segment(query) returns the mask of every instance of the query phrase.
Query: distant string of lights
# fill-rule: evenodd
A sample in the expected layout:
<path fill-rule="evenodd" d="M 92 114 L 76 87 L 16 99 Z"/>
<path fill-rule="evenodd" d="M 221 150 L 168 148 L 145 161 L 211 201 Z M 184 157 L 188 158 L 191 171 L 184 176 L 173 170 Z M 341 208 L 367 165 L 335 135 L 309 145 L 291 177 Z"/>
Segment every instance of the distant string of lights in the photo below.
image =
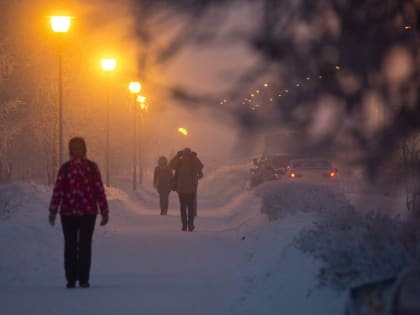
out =
<path fill-rule="evenodd" d="M 242 105 L 249 105 L 251 110 L 255 110 L 262 106 L 259 104 L 255 104 L 254 102 L 258 95 L 262 94 L 262 90 L 274 85 L 267 82 L 263 83 L 261 88 L 257 88 L 252 92 L 247 95 L 242 101 Z M 285 96 L 291 92 L 291 87 L 284 88 L 280 88 L 277 92 L 272 92 L 276 95 L 270 95 L 267 99 L 269 103 L 273 103 L 276 96 L 279 98 Z M 295 88 L 300 88 L 303 86 L 303 82 L 308 81 L 314 80 L 314 78 L 321 80 L 325 77 L 321 74 L 317 76 L 312 76 L 308 75 L 302 80 L 297 81 L 294 85 Z M 228 103 L 228 99 L 225 98 L 218 104 L 223 105 Z M 338 71 L 342 69 L 341 65 L 336 65 L 334 70 Z"/>
<path fill-rule="evenodd" d="M 257 88 L 252 92 L 247 95 L 242 101 L 242 105 L 246 105 L 250 106 L 250 109 L 254 111 L 262 105 L 253 103 L 257 95 L 261 94 L 261 89 Z M 320 74 L 312 76 L 308 75 L 302 80 L 297 81 L 294 85 L 295 88 L 301 88 L 306 81 L 316 80 L 320 80 L 324 79 L 324 75 Z M 273 103 L 276 96 L 279 98 L 283 97 L 289 94 L 292 88 L 288 87 L 287 88 L 283 88 L 278 91 L 276 95 L 272 95 L 268 97 L 268 102 Z M 412 25 L 406 25 L 402 28 L 407 31 L 413 29 Z M 224 98 L 223 100 L 219 102 L 220 106 L 228 103 L 228 99 Z M 343 69 L 341 65 L 335 65 L 335 71 L 339 71 Z M 267 88 L 272 85 L 267 82 L 262 84 L 262 88 Z"/>

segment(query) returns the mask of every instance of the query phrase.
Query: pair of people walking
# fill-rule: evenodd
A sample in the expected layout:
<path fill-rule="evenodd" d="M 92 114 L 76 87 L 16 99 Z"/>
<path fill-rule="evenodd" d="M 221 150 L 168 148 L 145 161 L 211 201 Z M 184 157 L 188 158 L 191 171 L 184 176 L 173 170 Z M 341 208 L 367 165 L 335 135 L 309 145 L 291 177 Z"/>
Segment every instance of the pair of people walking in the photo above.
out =
<path fill-rule="evenodd" d="M 203 177 L 203 165 L 196 153 L 191 151 L 188 147 L 177 153 L 168 164 L 166 157 L 161 157 L 158 162 L 158 166 L 155 168 L 154 177 L 154 184 L 159 193 L 160 199 L 161 215 L 166 215 L 168 208 L 168 200 L 170 191 L 173 190 L 177 192 L 179 197 L 181 222 L 183 231 L 193 231 L 195 228 L 194 222 L 197 212 L 197 196 L 198 180 Z"/>

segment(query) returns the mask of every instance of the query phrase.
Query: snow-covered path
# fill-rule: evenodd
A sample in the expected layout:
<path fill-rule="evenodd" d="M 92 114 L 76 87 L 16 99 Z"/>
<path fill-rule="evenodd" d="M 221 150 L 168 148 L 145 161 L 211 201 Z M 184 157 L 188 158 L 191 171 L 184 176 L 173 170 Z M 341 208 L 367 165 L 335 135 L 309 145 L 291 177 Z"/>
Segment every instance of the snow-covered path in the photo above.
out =
<path fill-rule="evenodd" d="M 318 267 L 313 261 L 296 250 L 291 243 L 297 232 L 312 221 L 308 215 L 296 215 L 276 224 L 270 224 L 265 216 L 260 213 L 260 201 L 252 192 L 244 190 L 241 185 L 232 185 L 230 181 L 237 182 L 241 173 L 227 169 L 205 179 L 200 187 L 199 214 L 196 222 L 197 230 L 193 233 L 181 231 L 176 196 L 172 194 L 169 215 L 165 217 L 158 216 L 157 201 L 153 191 L 145 189 L 135 194 L 128 194 L 115 188 L 108 189 L 111 211 L 111 223 L 105 228 L 97 227 L 94 235 L 93 262 L 91 276 L 91 289 L 66 290 L 62 263 L 62 238 L 60 225 L 50 228 L 46 221 L 46 209 L 49 197 L 49 189 L 43 186 L 30 184 L 16 184 L 4 188 L 13 196 L 23 196 L 8 206 L 18 210 L 9 219 L 1 221 L 0 300 L 3 314 L 43 314 L 123 314 L 127 315 L 136 314 L 278 314 L 281 309 L 286 314 L 339 314 L 342 309 L 342 299 L 325 290 L 312 291 L 315 287 L 315 274 Z"/>

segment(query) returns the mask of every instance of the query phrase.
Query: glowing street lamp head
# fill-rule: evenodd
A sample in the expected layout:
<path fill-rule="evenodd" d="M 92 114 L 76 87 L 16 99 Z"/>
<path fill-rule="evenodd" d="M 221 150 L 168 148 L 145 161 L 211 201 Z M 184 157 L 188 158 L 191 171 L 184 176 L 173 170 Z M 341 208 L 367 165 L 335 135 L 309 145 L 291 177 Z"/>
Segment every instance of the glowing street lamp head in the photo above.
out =
<path fill-rule="evenodd" d="M 106 71 L 113 71 L 115 68 L 116 64 L 116 60 L 112 58 L 105 58 L 101 59 L 101 65 L 103 70 Z"/>
<path fill-rule="evenodd" d="M 51 26 L 54 32 L 59 33 L 63 33 L 67 32 L 70 26 L 71 22 L 71 17 L 69 16 L 51 16 L 50 19 Z"/>
<path fill-rule="evenodd" d="M 189 135 L 188 134 L 188 132 L 185 128 L 181 127 L 179 129 L 178 127 L 178 132 L 185 136 Z"/>
<path fill-rule="evenodd" d="M 140 82 L 135 81 L 131 81 L 133 82 L 130 82 L 128 88 L 129 86 L 129 91 L 134 94 L 139 93 L 141 89 L 141 85 Z"/>
<path fill-rule="evenodd" d="M 143 105 L 146 101 L 146 97 L 142 95 L 138 95 L 137 97 L 137 101 L 142 104 L 143 102 Z"/>

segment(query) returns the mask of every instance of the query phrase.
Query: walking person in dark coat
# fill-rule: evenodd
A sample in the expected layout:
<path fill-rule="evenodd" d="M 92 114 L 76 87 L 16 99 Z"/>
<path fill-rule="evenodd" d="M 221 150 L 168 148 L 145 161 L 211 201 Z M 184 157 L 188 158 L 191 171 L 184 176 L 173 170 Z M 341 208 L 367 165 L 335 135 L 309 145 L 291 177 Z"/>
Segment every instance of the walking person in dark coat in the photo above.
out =
<path fill-rule="evenodd" d="M 64 237 L 64 258 L 65 272 L 67 283 L 67 288 L 74 288 L 79 280 L 79 286 L 83 288 L 88 288 L 90 275 L 92 238 L 99 207 L 101 218 L 100 226 L 107 225 L 109 218 L 109 214 L 107 202 L 99 168 L 94 162 L 87 159 L 86 156 L 87 151 L 86 144 L 83 138 L 77 137 L 71 139 L 69 143 L 70 160 L 62 165 L 59 171 L 53 192 L 49 210 L 49 223 L 53 226 L 55 223 L 57 213 L 60 212 L 62 226 Z"/>
<path fill-rule="evenodd" d="M 160 199 L 160 203 L 161 215 L 167 215 L 168 208 L 169 204 L 169 195 L 172 188 L 173 180 L 173 176 L 172 169 L 168 165 L 168 161 L 166 157 L 163 156 L 158 159 L 158 164 L 155 168 L 154 173 L 153 185 L 157 190 L 159 194 Z"/>
<path fill-rule="evenodd" d="M 171 160 L 171 166 L 174 167 L 175 171 L 174 179 L 175 187 L 174 187 L 178 194 L 180 203 L 180 209 L 182 228 L 183 231 L 192 231 L 195 229 L 194 222 L 196 211 L 196 204 L 198 181 L 202 174 L 203 165 L 196 155 L 188 147 L 182 151 L 178 153 L 176 157 Z"/>

